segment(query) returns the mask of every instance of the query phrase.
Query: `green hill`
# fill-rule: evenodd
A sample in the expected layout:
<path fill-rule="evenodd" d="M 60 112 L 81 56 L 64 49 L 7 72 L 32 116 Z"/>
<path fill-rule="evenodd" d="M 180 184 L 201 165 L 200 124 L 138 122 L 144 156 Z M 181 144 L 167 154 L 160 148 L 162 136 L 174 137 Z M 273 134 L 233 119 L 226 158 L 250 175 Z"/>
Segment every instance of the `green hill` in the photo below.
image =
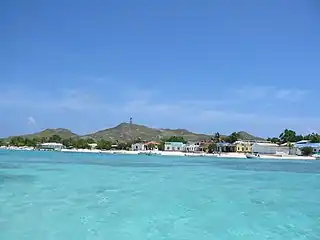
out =
<path fill-rule="evenodd" d="M 114 142 L 117 141 L 123 142 L 127 142 L 135 140 L 139 140 L 144 141 L 153 140 L 158 141 L 164 138 L 174 136 L 182 136 L 185 140 L 190 141 L 208 140 L 211 139 L 212 135 L 204 134 L 194 133 L 185 129 L 161 129 L 153 128 L 142 125 L 125 123 L 122 123 L 114 127 L 106 129 L 93 133 L 82 136 L 78 135 L 67 129 L 62 128 L 52 129 L 46 129 L 41 132 L 20 136 L 26 138 L 48 138 L 54 135 L 59 135 L 62 139 L 75 138 L 77 137 L 82 138 L 91 138 L 96 140 L 100 140 L 102 139 Z M 263 138 L 256 137 L 244 131 L 238 132 L 240 140 L 263 140 Z"/>
<path fill-rule="evenodd" d="M 78 137 L 78 135 L 67 129 L 62 128 L 58 128 L 56 129 L 46 129 L 40 132 L 34 133 L 33 134 L 21 135 L 21 137 L 28 138 L 44 138 L 42 137 L 48 138 L 52 136 L 53 135 L 58 135 L 62 138 L 64 139 L 69 138 Z M 11 138 L 10 136 L 9 138 Z"/>
<path fill-rule="evenodd" d="M 86 135 L 86 137 L 90 137 L 97 140 L 102 139 L 113 141 L 130 141 L 139 139 L 144 140 L 159 140 L 165 137 L 176 136 L 183 136 L 186 140 L 193 141 L 205 139 L 210 139 L 209 135 L 193 133 L 184 129 L 160 129 L 152 128 L 142 125 L 135 124 L 121 123 L 115 127 L 103 130 L 97 132 L 92 134 Z"/>
<path fill-rule="evenodd" d="M 242 140 L 266 140 L 264 139 L 263 138 L 254 136 L 246 132 L 242 131 L 240 131 L 239 133 L 238 131 L 239 138 Z"/>

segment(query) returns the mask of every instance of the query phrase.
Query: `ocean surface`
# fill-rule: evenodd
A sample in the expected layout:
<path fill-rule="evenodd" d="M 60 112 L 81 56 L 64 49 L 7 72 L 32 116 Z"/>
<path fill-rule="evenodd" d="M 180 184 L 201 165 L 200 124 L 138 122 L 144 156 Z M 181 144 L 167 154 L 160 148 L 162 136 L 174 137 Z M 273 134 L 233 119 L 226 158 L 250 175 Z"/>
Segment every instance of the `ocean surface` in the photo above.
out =
<path fill-rule="evenodd" d="M 320 161 L 299 161 L 228 159 L 212 158 L 109 155 L 70 153 L 43 152 L 0 151 L 0 240 L 83 240 L 142 240 L 146 239 L 159 240 L 212 240 L 221 239 L 230 240 L 296 239 L 316 240 L 320 239 Z"/>

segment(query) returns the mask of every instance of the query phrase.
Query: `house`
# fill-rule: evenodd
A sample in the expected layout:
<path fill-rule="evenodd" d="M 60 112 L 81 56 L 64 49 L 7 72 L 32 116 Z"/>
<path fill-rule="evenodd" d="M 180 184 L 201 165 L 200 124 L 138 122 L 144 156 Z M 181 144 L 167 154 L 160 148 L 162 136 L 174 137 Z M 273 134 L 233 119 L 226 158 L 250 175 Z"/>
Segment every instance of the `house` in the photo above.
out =
<path fill-rule="evenodd" d="M 297 153 L 297 149 L 296 147 L 282 146 L 277 145 L 279 144 L 269 143 L 256 143 L 252 145 L 252 152 L 258 154 L 271 154 L 292 155 L 296 155 Z"/>
<path fill-rule="evenodd" d="M 165 142 L 165 145 L 164 150 L 167 151 L 185 151 L 186 149 L 186 144 L 182 142 Z"/>
<path fill-rule="evenodd" d="M 62 144 L 60 143 L 50 142 L 48 143 L 43 143 L 37 146 L 40 148 L 38 149 L 47 150 L 62 151 L 60 150 L 66 147 Z"/>
<path fill-rule="evenodd" d="M 220 143 L 216 143 L 217 148 L 218 152 L 235 152 L 236 150 L 236 145 L 234 144 L 229 143 L 225 142 L 218 142 Z"/>
<path fill-rule="evenodd" d="M 199 142 L 195 142 L 193 143 L 187 143 L 185 147 L 185 151 L 190 152 L 197 152 L 202 151 L 202 149 Z"/>
<path fill-rule="evenodd" d="M 305 147 L 309 147 L 313 149 L 313 154 L 320 154 L 320 143 L 312 143 L 308 140 L 302 140 L 304 141 L 300 141 L 295 144 L 295 147 L 301 150 L 301 149 Z"/>
<path fill-rule="evenodd" d="M 151 141 L 150 142 L 146 142 L 145 144 L 146 150 L 158 150 L 158 146 L 161 144 L 159 142 Z"/>
<path fill-rule="evenodd" d="M 92 150 L 95 149 L 96 149 L 97 145 L 97 143 L 92 143 L 87 145 L 89 145 L 89 146 Z"/>
<path fill-rule="evenodd" d="M 237 141 L 233 144 L 235 144 L 236 152 L 239 153 L 251 153 L 252 151 L 252 144 L 249 142 L 241 141 Z"/>
<path fill-rule="evenodd" d="M 131 147 L 132 151 L 143 151 L 147 150 L 147 146 L 143 143 L 135 143 L 134 145 L 133 143 Z"/>

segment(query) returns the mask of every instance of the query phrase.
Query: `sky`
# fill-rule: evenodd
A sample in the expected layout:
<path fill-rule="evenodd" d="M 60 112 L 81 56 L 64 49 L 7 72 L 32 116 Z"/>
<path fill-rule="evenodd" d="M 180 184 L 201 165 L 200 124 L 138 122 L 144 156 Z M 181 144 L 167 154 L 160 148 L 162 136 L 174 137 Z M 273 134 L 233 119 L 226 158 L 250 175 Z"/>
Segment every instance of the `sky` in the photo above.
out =
<path fill-rule="evenodd" d="M 114 126 L 132 117 L 134 123 L 160 128 L 184 128 L 192 131 L 206 133 L 220 132 L 225 134 L 243 130 L 259 136 L 277 136 L 287 127 L 301 133 L 320 132 L 319 90 L 320 86 L 320 2 L 316 0 L 242 0 L 167 0 L 155 1 L 135 0 L 108 1 L 90 0 L 57 0 L 53 1 L 29 0 L 12 0 L 0 2 L 0 27 L 1 31 L 0 46 L 0 137 L 36 132 L 48 128 L 67 128 L 79 134 L 83 134 Z"/>

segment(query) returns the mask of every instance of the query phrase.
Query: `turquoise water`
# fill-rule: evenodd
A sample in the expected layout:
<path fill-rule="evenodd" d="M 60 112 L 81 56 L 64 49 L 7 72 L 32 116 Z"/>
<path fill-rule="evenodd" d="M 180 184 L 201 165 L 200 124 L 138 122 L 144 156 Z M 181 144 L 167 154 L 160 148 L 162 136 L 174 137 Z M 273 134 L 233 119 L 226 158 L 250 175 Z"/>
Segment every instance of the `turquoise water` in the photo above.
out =
<path fill-rule="evenodd" d="M 109 155 L 80 154 L 45 152 L 14 152 L 0 151 L 0 240 L 52 240 L 80 240 L 84 239 L 139 240 L 147 239 L 158 240 L 184 240 L 243 239 L 247 240 L 280 239 L 320 239 L 320 161 L 277 161 L 176 157 Z"/>

